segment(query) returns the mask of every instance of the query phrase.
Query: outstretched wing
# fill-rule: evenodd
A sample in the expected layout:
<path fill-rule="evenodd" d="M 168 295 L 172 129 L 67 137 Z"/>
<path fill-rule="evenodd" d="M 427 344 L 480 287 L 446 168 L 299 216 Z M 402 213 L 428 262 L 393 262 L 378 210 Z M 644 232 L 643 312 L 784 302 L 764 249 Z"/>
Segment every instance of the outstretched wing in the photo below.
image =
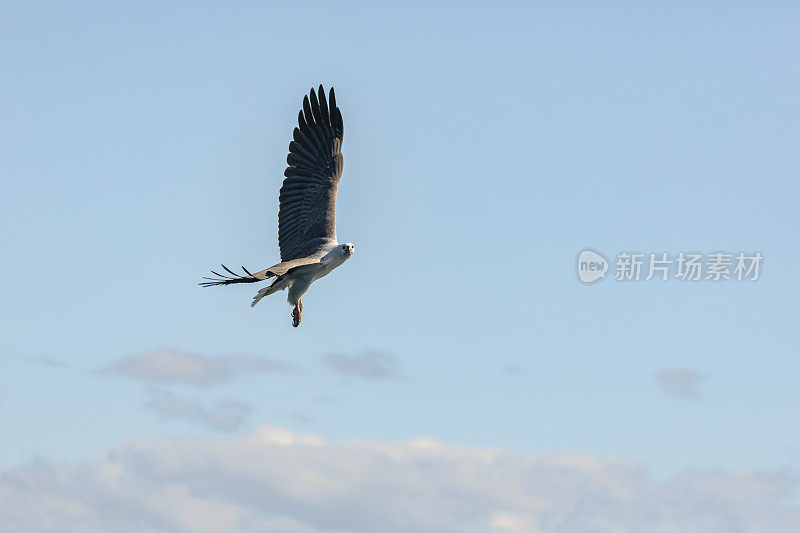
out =
<path fill-rule="evenodd" d="M 208 277 L 202 277 L 206 281 L 198 284 L 204 287 L 226 285 L 238 283 L 252 283 L 261 281 L 277 275 L 269 269 L 263 270 L 252 275 L 245 267 L 241 267 L 245 275 L 236 274 L 223 264 L 222 267 L 229 275 L 222 275 L 212 270 L 211 273 L 218 277 L 214 278 Z"/>
<path fill-rule="evenodd" d="M 319 85 L 319 100 L 313 88 L 303 101 L 303 109 L 299 112 L 298 127 L 294 129 L 293 139 L 290 143 L 284 182 L 280 190 L 278 238 L 282 262 L 313 255 L 323 245 L 336 241 L 336 200 L 337 188 L 343 169 L 343 158 L 341 151 L 343 136 L 343 123 L 341 113 L 336 104 L 334 90 L 330 89 L 329 97 L 326 101 L 324 89 Z"/>
<path fill-rule="evenodd" d="M 218 277 L 215 278 L 209 277 L 203 277 L 206 281 L 199 284 L 205 287 L 225 285 L 240 283 L 254 283 L 278 276 L 279 277 L 292 272 L 295 269 L 310 264 L 318 263 L 324 253 L 320 252 L 311 255 L 283 262 L 277 264 L 255 273 L 250 273 L 245 267 L 241 267 L 245 275 L 240 275 L 235 273 L 223 264 L 222 268 L 227 272 L 226 276 L 212 270 L 211 273 Z"/>

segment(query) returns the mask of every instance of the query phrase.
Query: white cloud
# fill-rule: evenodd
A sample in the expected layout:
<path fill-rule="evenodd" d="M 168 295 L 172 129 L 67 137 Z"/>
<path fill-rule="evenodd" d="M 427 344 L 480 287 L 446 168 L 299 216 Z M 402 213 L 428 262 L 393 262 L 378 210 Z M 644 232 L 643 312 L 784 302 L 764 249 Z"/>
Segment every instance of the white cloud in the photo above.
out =
<path fill-rule="evenodd" d="M 240 374 L 249 373 L 280 372 L 292 368 L 281 360 L 250 356 L 230 356 L 214 357 L 189 353 L 171 349 L 158 349 L 124 357 L 108 366 L 105 371 L 151 383 L 177 383 L 203 387 L 229 381 Z"/>
<path fill-rule="evenodd" d="M 280 428 L 267 428 L 225 440 L 141 440 L 102 453 L 90 462 L 75 466 L 41 463 L 0 472 L 0 529 L 6 533 L 83 532 L 195 532 L 396 532 L 594 532 L 691 533 L 788 531 L 800 522 L 800 508 L 790 500 L 797 481 L 786 472 L 733 471 L 685 472 L 660 485 L 651 481 L 640 465 L 631 462 L 598 459 L 577 455 L 525 454 L 501 450 L 455 447 L 429 439 L 391 444 L 361 442 L 330 444 L 317 437 L 299 435 Z"/>
<path fill-rule="evenodd" d="M 701 375 L 686 369 L 679 368 L 675 369 L 666 369 L 661 371 L 656 374 L 656 378 L 662 388 L 663 392 L 669 395 L 685 398 L 696 398 L 699 394 L 698 388 L 699 382 L 704 378 Z"/>
<path fill-rule="evenodd" d="M 200 402 L 179 397 L 167 391 L 159 390 L 150 391 L 150 397 L 145 405 L 146 409 L 154 411 L 167 418 L 183 419 L 201 423 L 213 429 L 220 431 L 234 431 L 240 428 L 252 409 L 249 405 L 230 399 L 218 401 L 213 408 L 206 408 Z"/>
<path fill-rule="evenodd" d="M 325 365 L 333 372 L 344 375 L 357 377 L 368 380 L 379 380 L 399 377 L 400 376 L 396 368 L 394 356 L 387 353 L 372 351 L 367 351 L 355 356 L 350 356 L 338 354 L 330 354 L 325 357 Z"/>

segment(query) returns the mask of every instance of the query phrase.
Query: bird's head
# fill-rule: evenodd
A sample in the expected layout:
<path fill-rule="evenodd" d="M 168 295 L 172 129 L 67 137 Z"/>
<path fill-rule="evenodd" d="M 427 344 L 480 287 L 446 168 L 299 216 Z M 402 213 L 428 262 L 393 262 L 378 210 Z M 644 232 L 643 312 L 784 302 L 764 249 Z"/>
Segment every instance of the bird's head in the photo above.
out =
<path fill-rule="evenodd" d="M 354 245 L 351 243 L 345 243 L 340 245 L 340 247 L 345 257 L 348 258 L 354 253 Z"/>

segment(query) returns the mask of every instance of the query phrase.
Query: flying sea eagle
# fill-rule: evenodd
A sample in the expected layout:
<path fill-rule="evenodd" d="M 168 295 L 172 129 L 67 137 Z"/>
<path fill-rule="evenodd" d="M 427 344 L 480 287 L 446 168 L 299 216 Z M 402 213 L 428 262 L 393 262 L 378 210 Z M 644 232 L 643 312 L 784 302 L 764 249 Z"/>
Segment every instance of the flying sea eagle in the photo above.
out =
<path fill-rule="evenodd" d="M 288 288 L 288 302 L 293 306 L 292 323 L 295 328 L 300 324 L 302 309 L 301 297 L 315 280 L 325 276 L 349 259 L 355 250 L 352 243 L 338 244 L 336 232 L 336 195 L 343 168 L 341 149 L 343 137 L 343 122 L 332 87 L 327 100 L 321 84 L 318 98 L 313 88 L 303 100 L 303 107 L 298 116 L 299 127 L 294 128 L 293 139 L 289 145 L 288 164 L 279 197 L 278 234 L 281 262 L 254 274 L 242 267 L 245 275 L 237 275 L 224 265 L 221 266 L 230 276 L 211 271 L 217 278 L 208 278 L 199 284 L 205 287 L 241 283 L 252 283 L 274 278 L 270 285 L 259 290 L 253 299 L 251 307 L 256 305 L 263 297 Z"/>

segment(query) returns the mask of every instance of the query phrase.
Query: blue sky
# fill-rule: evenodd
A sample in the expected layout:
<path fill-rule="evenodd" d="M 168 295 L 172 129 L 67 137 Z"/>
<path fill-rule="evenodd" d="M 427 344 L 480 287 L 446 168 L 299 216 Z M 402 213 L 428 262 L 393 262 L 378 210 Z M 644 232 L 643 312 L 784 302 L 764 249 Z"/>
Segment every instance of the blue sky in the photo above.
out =
<path fill-rule="evenodd" d="M 146 3 L 128 5 L 82 2 L 65 5 L 0 3 L 0 233 L 3 249 L 0 319 L 0 467 L 16 468 L 35 460 L 75 463 L 134 438 L 228 439 L 269 425 L 320 436 L 328 442 L 397 442 L 428 436 L 455 446 L 555 453 L 634 461 L 661 477 L 690 469 L 745 469 L 797 472 L 800 462 L 798 363 L 796 338 L 800 149 L 799 7 L 790 3 L 676 6 L 525 3 L 376 6 L 370 4 Z M 254 286 L 200 289 L 199 278 L 220 263 L 259 269 L 277 262 L 277 200 L 289 138 L 303 95 L 318 83 L 335 86 L 345 125 L 345 167 L 338 198 L 338 238 L 356 244 L 355 257 L 307 293 L 302 327 L 293 330 L 283 292 L 250 309 Z M 575 258 L 586 247 L 603 252 L 758 251 L 765 257 L 760 280 L 751 283 L 601 282 L 586 287 L 576 277 Z M 153 379 L 119 371 L 120 360 L 155 352 L 229 363 L 232 378 L 200 387 L 188 380 Z M 336 358 L 388 366 L 382 380 L 337 371 Z M 658 374 L 685 371 L 693 395 L 666 394 Z M 218 405 L 236 406 L 233 425 L 208 423 Z M 287 368 L 253 370 L 252 358 L 266 358 Z"/>

